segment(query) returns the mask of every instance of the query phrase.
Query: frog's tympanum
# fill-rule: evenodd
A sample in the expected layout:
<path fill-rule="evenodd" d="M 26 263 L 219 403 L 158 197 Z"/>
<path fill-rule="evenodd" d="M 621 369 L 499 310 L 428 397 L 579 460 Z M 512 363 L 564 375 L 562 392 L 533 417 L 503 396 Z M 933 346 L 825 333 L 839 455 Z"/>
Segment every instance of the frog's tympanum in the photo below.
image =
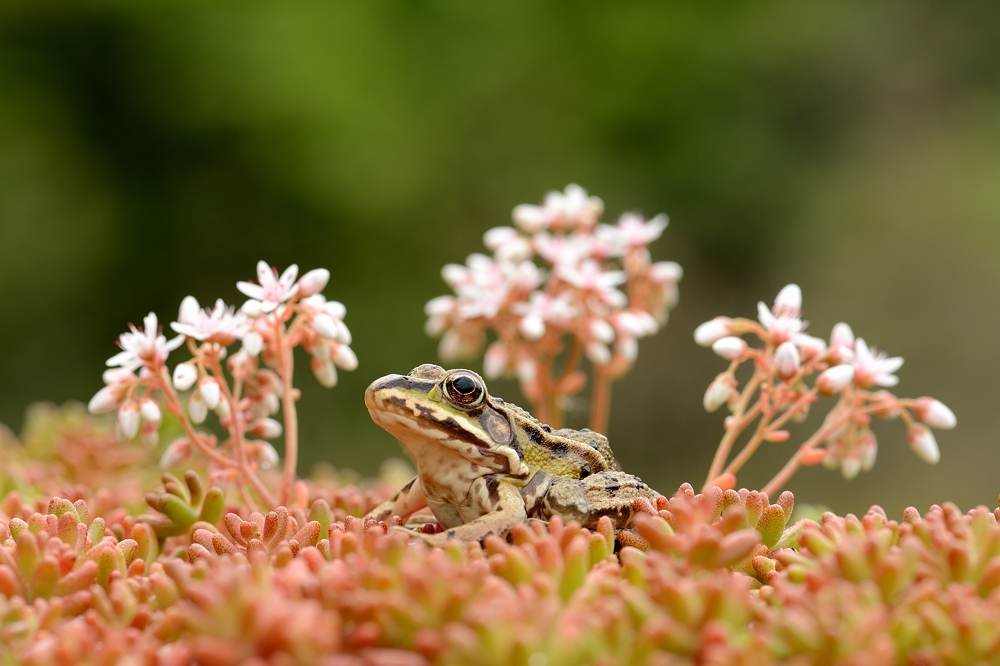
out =
<path fill-rule="evenodd" d="M 401 441 L 416 463 L 418 474 L 393 497 L 368 514 L 381 521 L 397 516 L 404 519 L 428 506 L 445 532 L 421 536 L 438 545 L 450 539 L 481 540 L 492 534 L 504 537 L 516 523 L 532 518 L 546 520 L 555 515 L 593 529 L 602 516 L 608 516 L 616 528 L 626 528 L 633 515 L 633 501 L 641 496 L 651 500 L 659 495 L 635 476 L 622 472 L 604 435 L 588 430 L 552 429 L 518 407 L 490 395 L 480 375 L 465 369 L 448 370 L 430 364 L 417 367 L 407 375 L 390 375 L 374 381 L 366 391 L 365 402 L 374 421 Z"/>

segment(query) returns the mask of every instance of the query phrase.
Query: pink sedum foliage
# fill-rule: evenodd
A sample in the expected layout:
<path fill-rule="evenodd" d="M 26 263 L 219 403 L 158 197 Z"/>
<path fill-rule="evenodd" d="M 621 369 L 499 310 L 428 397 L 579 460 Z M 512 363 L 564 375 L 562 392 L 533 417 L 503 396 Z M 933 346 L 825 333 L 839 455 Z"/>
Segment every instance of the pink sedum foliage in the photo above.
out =
<path fill-rule="evenodd" d="M 88 473 L 68 468 L 58 448 L 44 456 L 49 441 L 102 442 L 124 451 L 109 428 L 77 410 L 69 414 L 50 409 L 35 416 L 23 445 L 7 433 L 0 446 L 7 474 L 0 509 L 0 662 L 39 666 L 81 664 L 499 664 L 522 663 L 588 664 L 801 663 L 974 663 L 1000 660 L 1000 511 L 933 506 L 923 517 L 911 507 L 896 521 L 875 506 L 865 515 L 790 521 L 795 499 L 787 491 L 773 501 L 762 492 L 711 487 L 699 495 L 687 483 L 671 498 L 637 501 L 635 530 L 616 533 L 606 519 L 593 532 L 558 519 L 517 525 L 509 542 L 497 538 L 435 550 L 384 523 L 358 518 L 394 491 L 385 480 L 366 487 L 340 483 L 328 475 L 297 483 L 296 503 L 261 514 L 189 471 L 182 479 L 163 474 L 161 489 L 147 495 L 147 515 L 128 505 L 131 495 L 115 490 L 121 459 Z M 75 487 L 86 497 L 48 496 L 42 488 Z M 150 459 L 130 463 L 140 478 L 153 478 Z M 29 450 L 38 456 L 34 473 L 22 464 Z M 96 481 L 111 484 L 105 492 L 89 490 Z"/>

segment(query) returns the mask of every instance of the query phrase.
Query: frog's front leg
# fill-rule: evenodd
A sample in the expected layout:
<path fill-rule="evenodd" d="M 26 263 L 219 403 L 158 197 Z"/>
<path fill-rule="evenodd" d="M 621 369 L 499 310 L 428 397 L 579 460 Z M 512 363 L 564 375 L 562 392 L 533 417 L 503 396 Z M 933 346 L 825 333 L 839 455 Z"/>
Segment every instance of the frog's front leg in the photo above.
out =
<path fill-rule="evenodd" d="M 468 522 L 447 528 L 443 533 L 433 534 L 411 533 L 432 545 L 442 546 L 451 540 L 482 541 L 492 534 L 504 538 L 513 526 L 526 520 L 525 504 L 518 487 L 499 473 L 478 478 L 471 485 L 467 505 L 478 509 L 482 514 Z"/>
<path fill-rule="evenodd" d="M 423 491 L 419 476 L 416 476 L 402 488 L 390 499 L 370 511 L 367 515 L 381 521 L 387 521 L 394 516 L 398 516 L 405 521 L 413 513 L 427 506 L 427 501 Z"/>

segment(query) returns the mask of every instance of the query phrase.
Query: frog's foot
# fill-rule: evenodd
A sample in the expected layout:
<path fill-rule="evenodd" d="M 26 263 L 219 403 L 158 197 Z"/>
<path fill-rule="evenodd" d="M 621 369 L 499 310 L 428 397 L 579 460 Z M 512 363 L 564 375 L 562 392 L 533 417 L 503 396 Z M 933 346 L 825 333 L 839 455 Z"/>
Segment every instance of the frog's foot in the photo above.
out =
<path fill-rule="evenodd" d="M 551 480 L 545 493 L 540 499 L 537 514 L 544 519 L 556 514 L 567 520 L 576 520 L 584 527 L 593 529 L 601 517 L 608 516 L 615 528 L 626 528 L 634 516 L 634 503 L 637 498 L 643 497 L 652 501 L 658 494 L 650 488 L 637 477 L 623 472 L 613 471 L 604 471 L 579 480 L 557 476 Z"/>
<path fill-rule="evenodd" d="M 392 516 L 398 516 L 405 520 L 414 513 L 426 507 L 427 505 L 419 477 L 415 477 L 390 499 L 382 503 L 366 515 L 381 521 L 388 522 Z"/>

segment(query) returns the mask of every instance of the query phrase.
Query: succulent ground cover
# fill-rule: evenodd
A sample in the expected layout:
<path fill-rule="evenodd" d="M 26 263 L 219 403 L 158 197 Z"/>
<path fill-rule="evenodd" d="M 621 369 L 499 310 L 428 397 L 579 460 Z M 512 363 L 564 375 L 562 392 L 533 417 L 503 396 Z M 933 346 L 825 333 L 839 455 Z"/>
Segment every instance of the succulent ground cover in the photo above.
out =
<path fill-rule="evenodd" d="M 433 549 L 362 515 L 393 489 L 384 479 L 361 488 L 329 478 L 304 481 L 304 501 L 261 514 L 206 483 L 198 472 L 160 477 L 150 461 L 122 461 L 105 454 L 122 450 L 111 426 L 72 407 L 36 409 L 20 443 L 8 434 L 2 444 L 5 495 L 0 507 L 0 662 L 35 664 L 531 664 L 545 664 L 992 663 L 1000 661 L 1000 511 L 978 508 L 965 514 L 949 505 L 890 519 L 876 506 L 863 517 L 834 515 L 791 521 L 794 500 L 788 491 L 773 499 L 761 493 L 710 487 L 701 495 L 685 484 L 672 498 L 641 503 L 635 532 L 616 537 L 608 522 L 591 531 L 558 520 L 522 524 L 510 538 Z M 83 450 L 104 462 L 87 473 L 68 463 L 67 452 Z"/>
<path fill-rule="evenodd" d="M 248 299 L 239 310 L 219 300 L 211 309 L 185 297 L 168 340 L 154 312 L 121 336 L 100 390 L 87 405 L 33 406 L 20 438 L 0 426 L 0 665 L 131 664 L 157 666 L 252 664 L 522 664 L 530 666 L 589 664 L 1000 664 L 1000 509 L 936 506 L 890 518 L 876 506 L 863 516 L 795 515 L 793 495 L 779 490 L 800 467 L 822 463 L 850 479 L 874 465 L 878 445 L 868 425 L 873 417 L 901 420 L 914 453 L 933 465 L 941 454 L 929 428 L 950 429 L 957 424 L 952 410 L 933 398 L 902 399 L 890 392 L 903 361 L 873 349 L 841 322 L 826 340 L 805 333 L 799 287 L 785 286 L 771 307 L 759 303 L 758 320 L 718 317 L 695 330 L 695 341 L 730 363 L 704 393 L 707 411 L 728 407 L 723 436 L 701 492 L 686 483 L 671 496 L 635 500 L 632 527 L 617 532 L 606 517 L 592 531 L 559 519 L 519 523 L 507 537 L 435 548 L 409 536 L 397 517 L 386 523 L 365 516 L 413 474 L 388 466 L 384 478 L 361 482 L 331 473 L 297 479 L 298 436 L 293 349 L 304 347 L 319 383 L 332 388 L 340 370 L 358 368 L 342 303 L 325 299 L 328 271 L 277 270 L 260 261 L 255 282 L 237 283 Z M 515 375 L 538 414 L 558 424 L 566 398 L 592 382 L 593 424 L 606 424 L 611 382 L 625 375 L 638 356 L 638 340 L 657 331 L 676 302 L 679 265 L 653 261 L 647 246 L 666 228 L 666 219 L 625 214 L 614 224 L 599 223 L 604 204 L 575 185 L 535 206 L 518 206 L 512 227 L 494 228 L 483 239 L 494 256 L 477 255 L 442 272 L 455 294 L 428 303 L 429 333 L 442 336 L 443 356 L 483 355 L 486 376 Z M 835 401 L 820 427 L 794 450 L 789 461 L 761 491 L 737 489 L 737 472 L 763 442 L 781 443 L 822 397 Z M 432 531 L 439 528 L 429 513 L 409 525 Z M 167 357 L 183 348 L 191 355 L 170 368 Z M 283 438 L 284 462 L 269 440 Z"/>

